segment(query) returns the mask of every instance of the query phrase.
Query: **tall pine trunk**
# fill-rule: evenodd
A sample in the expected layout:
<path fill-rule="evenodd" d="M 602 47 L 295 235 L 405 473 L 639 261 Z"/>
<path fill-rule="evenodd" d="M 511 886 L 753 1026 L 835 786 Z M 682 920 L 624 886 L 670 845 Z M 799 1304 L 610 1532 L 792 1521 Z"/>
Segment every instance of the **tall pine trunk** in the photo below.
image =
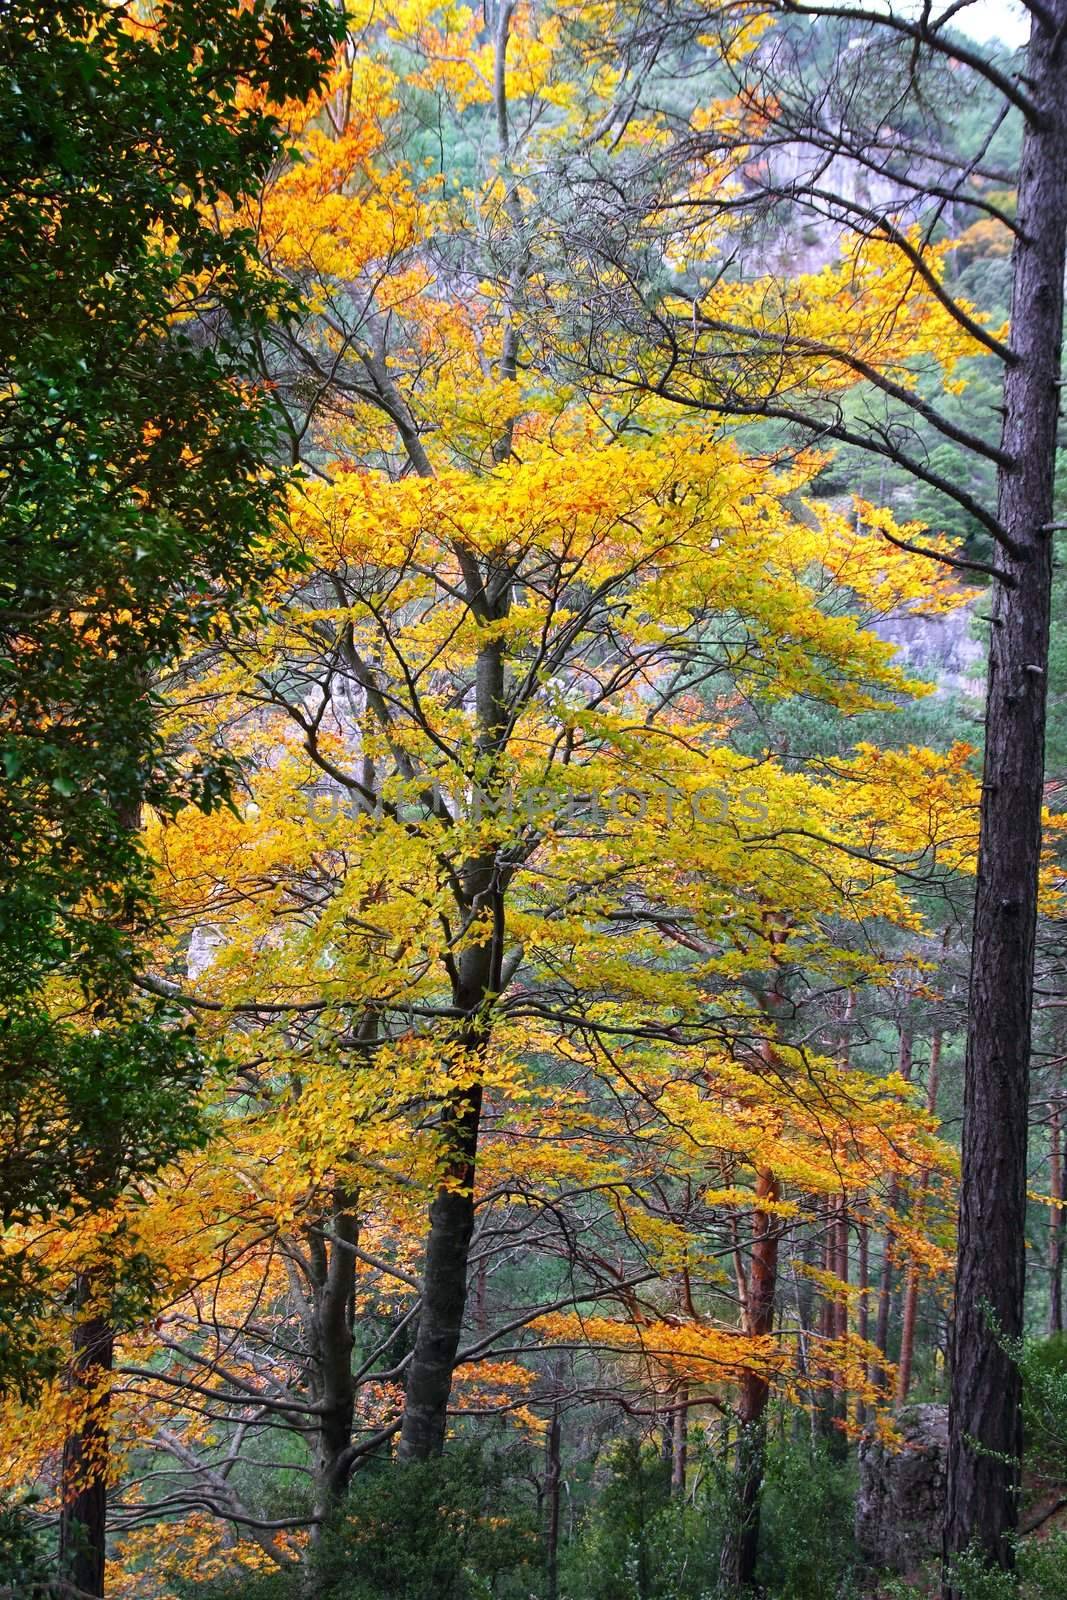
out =
<path fill-rule="evenodd" d="M 1002 446 L 1013 463 L 999 475 L 998 515 L 1012 548 L 997 547 L 988 673 L 985 751 L 965 1076 L 958 1256 L 954 1306 L 947 1507 L 944 1543 L 946 1561 L 975 1542 L 992 1564 L 1011 1568 L 1021 1445 L 1021 1381 L 1017 1365 L 1002 1343 L 1022 1332 L 1029 1074 L 1051 588 L 1054 463 L 1058 415 L 1067 200 L 1067 0 L 1048 0 L 1033 18 L 1025 85 L 1038 114 L 1028 119 L 1023 136 L 1014 249 L 1010 363 L 1005 376 Z"/>

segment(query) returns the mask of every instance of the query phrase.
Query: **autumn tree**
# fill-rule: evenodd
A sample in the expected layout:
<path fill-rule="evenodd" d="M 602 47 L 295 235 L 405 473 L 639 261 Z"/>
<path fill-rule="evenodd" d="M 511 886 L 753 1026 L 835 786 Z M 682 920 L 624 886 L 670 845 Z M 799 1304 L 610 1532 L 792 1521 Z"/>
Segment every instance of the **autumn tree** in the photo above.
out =
<path fill-rule="evenodd" d="M 952 1366 L 952 1447 L 946 1551 L 949 1558 L 976 1539 L 989 1560 L 1010 1566 L 1020 1446 L 1019 1374 L 1003 1343 L 1022 1331 L 1029 1056 L 1042 782 L 1067 192 L 1061 11 L 1036 4 L 1024 71 L 953 32 L 958 9 L 911 14 L 784 2 L 766 7 L 617 7 L 612 14 L 650 59 L 688 63 L 709 45 L 737 115 L 732 125 L 690 112 L 657 179 L 650 160 L 637 204 L 604 209 L 588 236 L 589 272 L 616 312 L 594 331 L 596 365 L 625 383 L 718 415 L 770 419 L 801 437 L 834 440 L 886 462 L 974 520 L 991 552 L 964 558 L 988 576 L 992 598 L 980 861 L 974 927 L 959 1255 Z M 919 375 L 914 348 L 898 362 L 889 351 L 906 326 L 918 293 L 937 297 L 949 337 L 985 350 L 1003 377 L 1003 421 L 961 419 Z M 946 283 L 940 264 L 946 226 L 960 232 L 970 224 L 999 229 L 1011 243 L 1011 328 L 995 329 Z M 794 281 L 768 268 L 786 225 L 800 217 L 841 238 L 847 263 Z M 959 149 L 939 107 L 957 107 L 968 94 L 990 105 L 987 130 L 971 149 Z M 670 235 L 683 214 L 691 218 L 691 248 L 674 254 L 682 273 L 668 279 L 656 265 L 656 236 Z M 629 98 L 619 97 L 618 118 L 636 117 L 657 96 L 654 72 L 641 86 L 631 67 Z M 1005 119 L 1022 129 L 1008 175 L 988 155 Z M 999 484 L 996 510 L 972 491 L 991 466 Z M 802 22 L 822 18 L 830 28 L 821 57 Z M 629 235 L 649 219 L 647 251 L 635 267 Z M 619 305 L 629 302 L 632 337 L 618 346 Z M 939 444 L 968 466 L 943 472 Z M 870 270 L 878 273 L 877 310 L 862 284 Z M 774 24 L 755 42 L 742 31 Z"/>
<path fill-rule="evenodd" d="M 153 1273 L 152 1316 L 131 1308 L 93 1402 L 108 1408 L 109 1522 L 129 1581 L 273 1569 L 284 1587 L 311 1583 L 358 1470 L 387 1470 L 391 1449 L 429 1482 L 447 1436 L 493 1418 L 530 1438 L 565 1403 L 605 1403 L 670 1434 L 673 1476 L 684 1491 L 686 1417 L 721 1417 L 734 1485 L 722 1576 L 736 1585 L 754 1576 L 770 1397 L 819 1410 L 840 1438 L 892 1393 L 888 1336 L 870 1338 L 869 1240 L 921 1284 L 944 1270 L 948 1160 L 920 1098 L 857 1020 L 879 1010 L 895 1047 L 900 991 L 933 990 L 922 898 L 973 870 L 971 750 L 855 739 L 849 718 L 896 711 L 917 690 L 874 627 L 960 606 L 959 545 L 858 497 L 826 502 L 826 448 L 709 417 L 723 354 L 733 360 L 735 420 L 766 404 L 761 336 L 795 331 L 778 376 L 828 421 L 855 399 L 853 377 L 825 356 L 829 315 L 884 396 L 950 382 L 995 333 L 952 315 L 947 250 L 915 244 L 928 274 L 901 267 L 891 241 L 853 241 L 819 275 L 772 294 L 717 269 L 747 238 L 728 214 L 693 232 L 689 203 L 747 196 L 744 145 L 761 126 L 730 79 L 761 44 L 762 23 L 747 10 L 717 39 L 702 6 L 678 17 L 625 7 L 497 5 L 485 9 L 354 4 L 346 42 L 317 95 L 274 104 L 286 145 L 250 193 L 220 190 L 213 215 L 226 241 L 256 242 L 255 282 L 292 312 L 258 319 L 242 338 L 302 478 L 288 501 L 293 542 L 262 552 L 271 572 L 240 629 L 208 628 L 157 679 L 166 749 L 223 751 L 235 774 L 229 807 L 145 805 L 144 842 L 163 915 L 137 944 L 139 990 L 175 1010 L 216 1065 L 200 1096 L 207 1139 L 71 1237 L 29 1225 L 19 1240 L 52 1285 L 41 1337 L 86 1257 Z M 50 1486 L 77 1407 L 59 1384 L 5 1418 L 10 1480 Z M 811 763 L 758 737 L 773 707 L 788 721 L 821 706 L 840 723 L 840 750 Z M 262 83 L 238 98 L 248 116 L 279 91 Z M 617 60 L 598 59 L 604 26 L 617 31 Z M 559 1494 L 559 1430 L 547 1499 Z M 666 328 L 679 358 L 660 370 Z"/>
<path fill-rule="evenodd" d="M 627 446 L 537 439 L 527 411 L 524 464 L 435 480 L 354 474 L 313 488 L 297 517 L 319 577 L 279 589 L 269 618 L 192 688 L 188 715 L 226 730 L 247 771 L 246 814 L 185 815 L 157 840 L 175 945 L 151 979 L 224 1034 L 241 1073 L 216 1147 L 157 1195 L 141 1225 L 171 1264 L 176 1293 L 158 1329 L 127 1345 L 115 1405 L 140 1418 L 139 1445 L 178 1462 L 191 1487 L 159 1506 L 187 1512 L 205 1499 L 284 1567 L 297 1558 L 285 1535 L 309 1516 L 265 1518 L 222 1481 L 199 1443 L 195 1414 L 234 1421 L 233 1456 L 285 1427 L 307 1440 L 315 1527 L 361 1461 L 402 1429 L 425 1287 L 419 1208 L 451 1154 L 451 1098 L 479 1089 L 478 1138 L 462 1198 L 478 1231 L 456 1262 L 470 1333 L 450 1353 L 444 1402 L 457 1415 L 524 1394 L 513 1345 L 533 1351 L 575 1304 L 621 1307 L 668 1339 L 681 1260 L 698 1303 L 721 1258 L 744 1264 L 759 1241 L 760 1182 L 837 1193 L 849 1147 L 868 1140 L 846 1185 L 878 1217 L 887 1166 L 936 1167 L 929 1125 L 879 1081 L 840 1084 L 840 1132 L 827 1127 L 833 1065 L 774 1036 L 745 988 L 768 961 L 788 974 L 792 1001 L 828 983 L 875 981 L 869 930 L 881 919 L 912 927 L 890 850 L 924 870 L 932 786 L 943 785 L 954 835 L 969 788 L 962 765 L 912 754 L 895 766 L 870 751 L 826 785 L 750 764 L 727 749 L 690 690 L 690 669 L 733 681 L 754 652 L 761 684 L 772 660 L 774 620 L 785 613 L 828 655 L 827 672 L 888 674 L 885 647 L 806 600 L 793 575 L 817 556 L 875 605 L 899 603 L 914 557 L 887 579 L 877 540 L 828 515 L 816 530 L 787 520 L 759 462 L 742 464 L 692 440 Z M 474 548 L 510 526 L 530 599 L 499 638 L 510 690 L 505 803 L 493 805 L 486 766 L 471 770 L 478 705 L 468 690 L 480 643 L 448 542 L 459 525 Z M 486 1044 L 474 1062 L 457 1037 L 453 967 L 464 860 L 488 836 L 511 869 L 498 916 L 507 942 L 499 990 L 482 997 Z M 707 1307 L 676 1347 L 694 1404 L 706 1403 L 709 1377 L 752 1386 L 750 1426 L 761 1423 L 771 1344 L 751 1305 L 740 1328 Z M 516 1307 L 479 1305 L 478 1277 L 527 1239 L 565 1268 L 559 1295 Z M 815 689 L 812 654 L 785 655 L 767 684 Z M 651 1199 L 688 1180 L 701 1198 L 690 1213 L 658 1215 Z M 767 548 L 773 527 L 784 565 L 752 589 L 752 551 Z M 825 1359 L 863 1388 L 866 1352 L 839 1347 Z M 355 661 L 377 660 L 372 689 L 336 654 L 337 629 Z M 592 591 L 564 604 L 564 582 L 578 556 Z M 855 948 L 832 929 L 836 914 L 859 918 Z M 647 687 L 672 667 L 681 676 L 676 698 Z M 154 1504 L 131 1496 L 117 1513 L 142 1522 Z M 191 977 L 181 974 L 188 937 L 201 931 Z M 621 1228 L 627 1266 L 611 1266 Z M 779 1189 L 777 1219 L 797 1213 Z M 901 826 L 914 797 L 914 833 Z"/>
<path fill-rule="evenodd" d="M 394 471 L 414 473 L 428 484 L 444 471 L 507 469 L 524 408 L 519 363 L 538 351 L 539 326 L 528 306 L 530 285 L 546 265 L 531 243 L 531 229 L 557 201 L 556 189 L 533 179 L 534 170 L 564 163 L 574 135 L 563 113 L 576 104 L 564 20 L 502 5 L 489 28 L 467 13 L 438 16 L 430 5 L 399 10 L 394 20 L 368 11 L 364 38 L 376 49 L 382 26 L 414 53 L 417 69 L 409 77 L 420 89 L 432 87 L 461 109 L 485 105 L 492 149 L 488 178 L 472 215 L 467 197 L 410 180 L 402 167 L 386 178 L 373 151 L 390 152 L 373 124 L 396 113 L 396 91 L 386 71 L 358 59 L 323 107 L 329 126 L 317 120 L 307 133 L 309 162 L 272 186 L 260 214 L 264 253 L 275 269 L 293 275 L 314 309 L 303 331 L 267 363 L 274 382 L 305 405 L 291 425 L 295 443 L 320 438 L 325 406 L 332 407 L 331 447 L 343 437 L 353 450 L 381 453 Z M 476 1088 L 447 1119 L 456 1147 L 457 1171 L 436 1201 L 426 1260 L 429 1288 L 418 1323 L 427 1365 L 415 1351 L 401 1451 L 421 1454 L 440 1447 L 450 1345 L 454 1351 L 471 1214 L 462 1192 L 469 1186 L 478 1119 Z M 456 549 L 462 589 L 488 633 L 469 690 L 482 725 L 468 782 L 477 780 L 493 806 L 499 741 L 511 727 L 500 647 L 521 569 L 487 552 L 479 567 L 483 535 L 468 550 L 460 534 Z M 453 979 L 456 1016 L 473 1015 L 499 982 L 505 953 L 480 946 L 465 951 Z M 932 296 L 906 336 L 933 345 L 948 364 L 963 347 Z M 474 858 L 454 867 L 470 903 L 458 924 L 489 915 L 495 891 Z M 478 321 L 461 312 L 446 290 L 481 248 L 483 277 Z M 365 694 L 372 691 L 378 646 L 357 655 Z M 603 139 L 598 105 L 585 105 L 570 114 Z M 427 1433 L 420 1424 L 423 1390 L 434 1423 Z M 463 1054 L 477 1057 L 481 1038 L 472 1033 Z M 540 351 L 535 364 L 549 374 L 552 358 Z M 437 1290 L 444 1296 L 440 1318 L 432 1308 Z M 347 172 L 345 191 L 338 190 L 338 173 Z"/>
<path fill-rule="evenodd" d="M 913 752 L 899 771 L 871 750 L 828 785 L 730 748 L 739 697 L 823 699 L 846 713 L 893 700 L 908 689 L 889 649 L 862 626 L 901 608 L 953 606 L 961 597 L 905 548 L 887 554 L 880 532 L 907 543 L 914 532 L 865 503 L 845 514 L 805 497 L 822 457 L 781 460 L 729 444 L 715 429 L 668 427 L 670 406 L 588 406 L 559 382 L 572 350 L 530 306 L 537 254 L 515 262 L 534 172 L 518 168 L 558 149 L 574 99 L 559 30 L 540 33 L 527 13 L 487 37 L 469 19 L 396 18 L 413 61 L 370 21 L 320 100 L 288 112 L 302 159 L 273 173 L 254 210 L 272 271 L 291 278 L 308 310 L 258 343 L 295 454 L 314 475 L 292 504 L 303 560 L 265 592 L 255 627 L 200 653 L 169 691 L 176 731 L 193 744 L 222 744 L 244 765 L 242 815 L 185 813 L 170 829 L 150 825 L 170 933 L 144 981 L 217 1033 L 240 1071 L 217 1089 L 218 1142 L 152 1203 L 151 1231 L 173 1263 L 174 1295 L 158 1342 L 150 1330 L 119 1358 L 118 1422 L 187 1487 L 158 1504 L 190 1517 L 198 1506 L 230 1520 L 277 1565 L 300 1559 L 295 1534 L 321 1524 L 369 1453 L 401 1434 L 409 1458 L 441 1449 L 450 1408 L 502 1403 L 523 1369 L 497 1358 L 510 1339 L 536 1350 L 536 1322 L 587 1303 L 662 1319 L 650 1289 L 664 1277 L 676 1294 L 681 1227 L 639 1223 L 639 1195 L 655 1182 L 664 1144 L 651 1129 L 682 1115 L 709 1120 L 692 1173 L 748 1282 L 751 1253 L 772 1242 L 761 1184 L 811 1184 L 811 1162 L 779 1148 L 749 1174 L 751 1124 L 772 1105 L 791 1040 L 767 1027 L 760 973 L 853 987 L 877 975 L 860 947 L 839 940 L 833 918 L 912 925 L 897 878 L 901 858 L 918 871 L 935 842 L 876 798 L 965 776 L 965 752 L 948 761 Z M 498 139 L 501 80 L 515 195 L 500 180 L 499 153 L 473 197 L 403 162 L 398 133 L 404 93 L 430 85 L 462 106 L 484 106 Z M 241 1498 L 237 1467 L 273 1430 L 300 1436 L 309 1452 L 312 1512 L 271 1518 Z M 491 1322 L 480 1276 L 508 1257 L 510 1230 L 582 1277 Z M 765 1306 L 701 1332 L 724 1383 L 739 1380 L 758 1431 L 767 1397 Z M 906 334 L 948 362 L 970 345 L 949 340 L 935 295 Z M 196 1416 L 235 1428 L 221 1469 L 202 1448 Z M 789 1095 L 822 1083 L 822 1061 L 789 1053 Z M 618 1233 L 642 1251 L 631 1271 L 610 1266 Z M 131 1527 L 154 1514 L 134 1493 L 116 1508 Z M 617 1105 L 632 1096 L 634 1122 L 620 1143 Z M 758 1493 L 758 1450 L 738 1481 Z M 899 1104 L 873 1087 L 874 1120 Z M 914 1122 L 920 1160 L 932 1164 L 923 1121 Z"/>

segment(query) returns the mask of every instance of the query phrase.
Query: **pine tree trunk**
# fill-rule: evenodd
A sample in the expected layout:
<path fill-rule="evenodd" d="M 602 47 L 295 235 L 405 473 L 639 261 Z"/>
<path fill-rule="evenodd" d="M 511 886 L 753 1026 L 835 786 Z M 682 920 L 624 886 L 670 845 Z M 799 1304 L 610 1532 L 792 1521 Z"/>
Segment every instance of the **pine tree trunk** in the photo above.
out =
<path fill-rule="evenodd" d="M 88 1399 L 80 1426 L 65 1438 L 62 1458 L 59 1536 L 59 1568 L 65 1582 L 86 1596 L 103 1597 L 105 1590 L 107 1495 L 107 1471 L 109 1447 L 110 1376 L 114 1359 L 114 1336 L 109 1323 L 103 1315 L 92 1315 L 78 1322 L 73 1333 L 73 1355 L 66 1380 L 73 1395 Z M 95 1286 L 90 1274 L 81 1274 L 75 1282 L 75 1300 L 78 1310 L 92 1302 Z"/>
<path fill-rule="evenodd" d="M 1040 112 L 1025 125 L 1018 183 L 1018 233 L 1013 244 L 1012 362 L 1005 372 L 1003 446 L 1014 466 L 1000 472 L 998 514 L 1015 552 L 997 547 L 988 674 L 985 749 L 965 1075 L 958 1260 L 955 1289 L 945 1559 L 976 1543 L 992 1563 L 1009 1569 L 1012 1562 L 1010 1534 L 1016 1525 L 1021 1426 L 1019 1370 L 1001 1342 L 1022 1332 L 1029 1074 L 1050 613 L 1054 464 L 1058 415 L 1067 202 L 1067 0 L 1047 0 L 1033 18 L 1025 90 Z"/>
<path fill-rule="evenodd" d="M 742 1378 L 738 1405 L 739 1434 L 736 1452 L 730 1520 L 720 1556 L 720 1576 L 726 1590 L 743 1590 L 754 1583 L 758 1555 L 761 1500 L 766 1440 L 766 1411 L 770 1390 L 769 1379 L 761 1372 L 749 1369 Z M 773 1332 L 776 1299 L 779 1223 L 774 1214 L 758 1208 L 753 1212 L 751 1262 L 748 1278 L 745 1332 L 751 1337 L 765 1337 Z M 781 1187 L 772 1173 L 762 1169 L 757 1176 L 756 1201 L 778 1201 Z"/>
<path fill-rule="evenodd" d="M 910 1387 L 912 1370 L 918 1303 L 919 1275 L 916 1261 L 910 1260 L 906 1276 L 901 1329 L 901 1348 L 898 1366 L 896 1399 L 899 1406 L 906 1402 Z M 919 1189 L 919 1203 L 921 1204 L 926 1179 L 925 1173 Z"/>

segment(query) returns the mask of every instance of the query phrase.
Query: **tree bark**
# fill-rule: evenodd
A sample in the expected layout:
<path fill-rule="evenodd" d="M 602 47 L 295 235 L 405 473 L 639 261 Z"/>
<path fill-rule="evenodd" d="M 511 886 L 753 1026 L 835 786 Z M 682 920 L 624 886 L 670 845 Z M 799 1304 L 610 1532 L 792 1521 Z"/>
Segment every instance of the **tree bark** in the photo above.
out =
<path fill-rule="evenodd" d="M 561 1421 L 559 1405 L 557 1401 L 553 1406 L 546 1442 L 546 1465 L 544 1495 L 546 1578 L 546 1600 L 558 1600 L 558 1561 L 561 1489 Z"/>
<path fill-rule="evenodd" d="M 733 1502 L 720 1558 L 720 1576 L 727 1590 L 742 1590 L 754 1583 L 759 1544 L 760 1511 L 766 1441 L 766 1410 L 770 1389 L 769 1379 L 760 1371 L 748 1368 L 741 1380 L 738 1411 L 739 1431 L 735 1462 Z M 747 1284 L 745 1330 L 750 1337 L 765 1337 L 773 1332 L 776 1299 L 779 1222 L 773 1213 L 759 1208 L 759 1201 L 776 1202 L 780 1195 L 780 1183 L 770 1171 L 760 1170 L 756 1186 L 757 1208 L 753 1211 L 751 1261 Z"/>
<path fill-rule="evenodd" d="M 324 1240 L 318 1231 L 309 1238 L 313 1304 L 310 1318 L 311 1394 L 321 1414 L 314 1452 L 316 1515 L 326 1516 L 343 1498 L 349 1478 L 348 1453 L 351 1444 L 355 1402 L 351 1355 L 353 1344 L 353 1299 L 355 1280 L 355 1248 L 359 1235 L 355 1196 L 337 1191 L 329 1223 L 332 1240 Z"/>
<path fill-rule="evenodd" d="M 445 1159 L 441 1182 L 431 1207 L 418 1328 L 413 1356 L 405 1390 L 404 1411 L 398 1454 L 401 1460 L 422 1461 L 441 1454 L 444 1445 L 448 1404 L 466 1304 L 467 1268 L 474 1221 L 474 1182 L 482 1093 L 481 1085 L 472 1083 L 461 1096 L 453 1097 L 446 1108 L 444 1120 Z"/>
<path fill-rule="evenodd" d="M 684 1498 L 686 1486 L 688 1445 L 688 1410 L 689 1390 L 687 1385 L 683 1384 L 678 1388 L 673 1416 L 671 1477 L 671 1490 L 673 1497 Z"/>
<path fill-rule="evenodd" d="M 109 1446 L 110 1379 L 114 1361 L 114 1334 L 107 1317 L 94 1312 L 76 1324 L 73 1335 L 73 1354 L 67 1377 L 68 1388 L 84 1400 L 85 1408 L 80 1426 L 65 1438 L 62 1458 L 59 1539 L 59 1568 L 65 1582 L 86 1596 L 103 1597 L 105 1588 L 107 1497 L 107 1473 Z M 95 1288 L 91 1273 L 79 1274 L 75 1286 L 76 1305 L 79 1310 L 91 1304 Z"/>
<path fill-rule="evenodd" d="M 1048 0 L 1033 16 L 1025 85 L 1038 110 L 1025 124 L 1018 182 L 1018 223 L 1013 252 L 1012 355 L 1005 377 L 1002 446 L 1013 466 L 999 471 L 998 517 L 1012 545 L 998 544 L 987 684 L 986 733 L 965 1074 L 958 1261 L 955 1287 L 947 1506 L 944 1540 L 945 1562 L 974 1542 L 993 1565 L 1011 1568 L 1021 1445 L 1020 1373 L 1001 1342 L 1022 1333 L 1029 1078 L 1033 974 L 1040 848 L 1051 582 L 1054 469 L 1059 400 L 1067 201 L 1067 0 Z"/>
<path fill-rule="evenodd" d="M 503 956 L 507 873 L 499 866 L 495 849 L 468 859 L 461 870 L 459 903 L 465 930 L 479 930 L 450 966 L 454 1006 L 465 1018 L 454 1036 L 460 1056 L 471 1065 L 471 1082 L 447 1098 L 442 1110 L 440 1180 L 430 1211 L 417 1336 L 407 1380 L 398 1455 L 401 1460 L 422 1461 L 441 1454 L 444 1444 L 448 1403 L 467 1299 L 467 1271 L 474 1224 L 474 1188 L 483 1093 L 478 1069 L 490 1040 L 492 1003 L 506 985 Z M 502 645 L 495 639 L 479 650 L 475 676 L 476 752 L 490 770 L 506 739 L 507 716 Z M 467 598 L 474 614 L 487 619 L 507 616 L 510 588 L 502 575 L 489 584 L 466 557 Z M 491 813 L 496 800 L 491 779 L 487 779 L 486 809 Z M 490 608 L 489 589 L 498 591 Z"/>

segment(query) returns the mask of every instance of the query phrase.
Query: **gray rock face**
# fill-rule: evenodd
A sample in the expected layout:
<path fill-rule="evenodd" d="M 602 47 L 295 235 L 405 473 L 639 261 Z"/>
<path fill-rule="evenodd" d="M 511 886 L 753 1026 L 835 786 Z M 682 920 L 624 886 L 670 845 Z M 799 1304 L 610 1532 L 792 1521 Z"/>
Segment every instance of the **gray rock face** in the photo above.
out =
<path fill-rule="evenodd" d="M 984 656 L 983 644 L 973 633 L 973 605 L 942 615 L 895 615 L 875 624 L 873 631 L 897 648 L 896 664 L 919 678 L 937 682 L 939 693 L 959 691 L 978 696 L 982 693 L 981 667 Z"/>
<path fill-rule="evenodd" d="M 908 1407 L 896 1420 L 904 1445 L 898 1452 L 889 1451 L 874 1435 L 866 1435 L 859 1446 L 860 1483 L 856 1516 L 856 1540 L 867 1563 L 902 1574 L 910 1572 L 940 1552 L 942 1515 L 944 1509 L 948 1439 L 948 1413 L 944 1405 L 927 1404 Z"/>

